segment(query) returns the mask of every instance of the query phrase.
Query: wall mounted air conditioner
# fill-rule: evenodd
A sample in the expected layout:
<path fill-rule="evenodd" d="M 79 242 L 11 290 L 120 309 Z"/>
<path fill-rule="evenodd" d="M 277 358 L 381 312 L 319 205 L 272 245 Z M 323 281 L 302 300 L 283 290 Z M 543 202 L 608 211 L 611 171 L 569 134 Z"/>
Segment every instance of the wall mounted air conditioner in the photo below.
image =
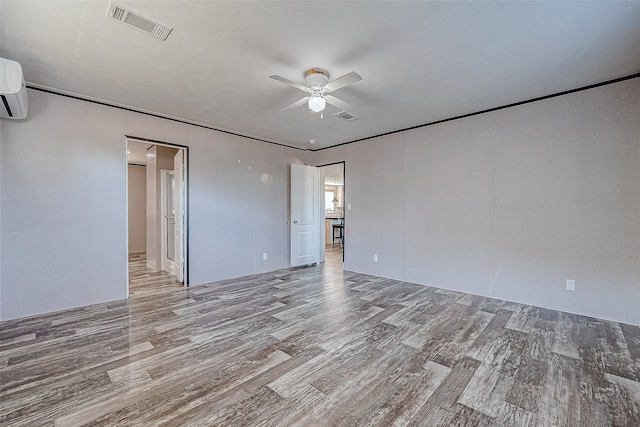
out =
<path fill-rule="evenodd" d="M 22 68 L 18 62 L 0 58 L 0 96 L 1 100 L 0 111 L 0 117 L 5 118 L 21 119 L 27 117 L 28 109 L 28 103 L 27 92 L 22 70 Z"/>

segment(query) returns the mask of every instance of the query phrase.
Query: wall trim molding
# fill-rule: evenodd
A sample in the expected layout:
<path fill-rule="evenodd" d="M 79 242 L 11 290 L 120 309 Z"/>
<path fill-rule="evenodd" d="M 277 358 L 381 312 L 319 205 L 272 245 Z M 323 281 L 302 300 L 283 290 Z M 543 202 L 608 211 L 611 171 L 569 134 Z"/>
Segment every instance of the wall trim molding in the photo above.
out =
<path fill-rule="evenodd" d="M 401 129 L 379 134 L 346 142 L 328 147 L 324 147 L 308 151 L 316 152 L 364 141 L 380 137 L 408 131 L 420 128 L 427 127 L 451 121 L 496 111 L 535 102 L 566 95 L 573 93 L 587 90 L 620 82 L 636 78 L 640 78 L 640 72 L 632 75 L 611 80 L 586 86 L 539 97 L 527 100 L 505 105 L 484 110 L 463 115 L 448 118 L 423 124 Z"/>
<path fill-rule="evenodd" d="M 94 99 L 60 91 L 50 88 L 28 83 L 27 88 L 47 93 L 124 110 L 198 127 L 266 143 L 307 152 L 317 152 L 394 134 L 431 126 L 451 121 L 522 105 L 587 90 L 620 82 L 640 77 L 640 73 L 636 73 L 631 75 L 607 81 L 560 92 L 505 105 L 457 116 L 452 117 L 392 131 L 357 139 L 326 147 L 315 149 L 305 149 L 238 133 L 184 120 L 137 109 L 131 107 Z"/>
<path fill-rule="evenodd" d="M 272 141 L 217 128 L 199 123 L 189 121 L 172 117 L 165 116 L 152 112 L 136 109 L 128 106 L 111 103 L 105 101 L 82 96 L 75 94 L 67 93 L 50 88 L 32 84 L 28 82 L 26 86 L 29 89 L 82 101 L 133 112 L 188 125 L 215 131 L 231 135 L 279 146 L 304 151 L 312 151 L 310 150 L 292 146 Z M 145 138 L 136 138 L 143 140 Z"/>

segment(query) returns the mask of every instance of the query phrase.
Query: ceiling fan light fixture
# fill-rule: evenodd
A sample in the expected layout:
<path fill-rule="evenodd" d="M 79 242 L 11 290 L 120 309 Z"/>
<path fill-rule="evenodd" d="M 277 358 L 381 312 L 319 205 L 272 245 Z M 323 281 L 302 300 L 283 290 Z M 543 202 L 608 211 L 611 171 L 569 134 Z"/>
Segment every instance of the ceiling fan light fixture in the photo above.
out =
<path fill-rule="evenodd" d="M 330 82 L 328 81 L 329 75 L 326 71 L 316 68 L 312 68 L 305 73 L 305 85 L 298 83 L 277 75 L 270 75 L 269 77 L 275 80 L 293 87 L 307 93 L 308 95 L 283 109 L 283 111 L 291 110 L 300 107 L 307 103 L 311 112 L 319 112 L 322 119 L 322 112 L 325 108 L 327 103 L 344 111 L 354 108 L 353 106 L 331 95 L 326 94 L 362 80 L 361 76 L 355 72 L 351 72 Z"/>
<path fill-rule="evenodd" d="M 326 105 L 326 102 L 324 98 L 320 95 L 314 95 L 309 99 L 308 104 L 309 107 L 311 111 L 315 112 L 319 112 L 323 111 Z"/>

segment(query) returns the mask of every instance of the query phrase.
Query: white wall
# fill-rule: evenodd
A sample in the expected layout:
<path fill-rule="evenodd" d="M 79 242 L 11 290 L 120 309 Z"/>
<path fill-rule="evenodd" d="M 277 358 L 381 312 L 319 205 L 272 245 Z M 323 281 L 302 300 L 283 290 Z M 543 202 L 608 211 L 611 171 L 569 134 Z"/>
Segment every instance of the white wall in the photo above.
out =
<path fill-rule="evenodd" d="M 627 322 L 640 323 L 640 85 L 637 78 L 560 97 L 314 153 L 271 145 L 172 121 L 30 90 L 30 117 L 23 121 L 2 120 L 0 133 L 0 315 L 6 319 L 127 297 L 126 274 L 126 134 L 189 146 L 189 283 L 198 284 L 289 266 L 289 230 L 285 223 L 289 205 L 289 163 L 325 164 L 346 160 L 346 197 L 353 209 L 346 212 L 346 269 L 353 270 Z M 398 209 L 394 215 L 376 210 L 381 190 Z M 274 175 L 273 185 L 266 186 L 258 179 L 264 170 Z M 565 278 L 576 279 L 576 292 L 564 291 Z M 373 263 L 372 254 L 379 254 L 379 263 Z M 270 258 L 263 262 L 261 253 L 268 252 Z"/>
<path fill-rule="evenodd" d="M 403 135 L 396 134 L 370 141 L 346 146 L 345 179 L 345 203 L 351 203 L 351 210 L 345 210 L 345 268 L 351 270 L 392 278 L 403 279 L 403 231 L 404 211 L 403 202 Z M 378 255 L 379 262 L 373 263 L 373 254 Z M 364 168 L 369 169 L 368 173 L 362 173 Z M 388 209 L 381 207 L 384 202 Z"/>
<path fill-rule="evenodd" d="M 255 175 L 252 180 L 255 193 L 256 216 L 254 225 L 256 242 L 254 255 L 255 269 L 258 272 L 272 271 L 284 265 L 290 266 L 290 254 L 285 251 L 285 237 L 290 238 L 286 232 L 289 228 L 286 223 L 288 216 L 286 208 L 286 200 L 289 196 L 286 192 L 286 170 L 290 169 L 289 164 L 285 164 L 283 160 L 284 153 L 282 147 L 266 143 L 258 143 L 256 149 Z M 260 178 L 262 173 L 267 173 L 273 176 L 273 183 L 266 185 Z M 267 261 L 263 260 L 263 253 L 267 253 Z"/>
<path fill-rule="evenodd" d="M 28 119 L 21 121 L 2 120 L 0 130 L 2 134 L 1 244 L 0 274 L 2 278 L 2 317 L 7 319 L 127 297 L 126 200 L 126 142 L 124 136 L 126 115 L 124 111 L 29 90 L 30 111 Z"/>
<path fill-rule="evenodd" d="M 289 228 L 285 226 L 289 207 L 288 190 L 289 163 L 308 163 L 309 152 L 277 146 L 163 119 L 36 91 L 29 89 L 30 113 L 26 121 L 2 120 L 0 170 L 0 240 L 2 259 L 0 263 L 0 306 L 3 320 L 127 297 L 126 172 L 126 135 L 157 140 L 187 146 L 189 190 L 188 273 L 190 286 L 289 266 Z M 266 186 L 259 179 L 265 170 L 274 176 L 273 184 Z M 262 261 L 262 252 L 268 252 L 268 260 Z"/>
<path fill-rule="evenodd" d="M 505 299 L 523 299 L 535 304 L 640 324 L 640 237 L 640 78 L 613 85 L 512 109 L 496 112 L 494 145 L 495 219 L 494 247 L 495 271 L 495 294 Z M 576 292 L 565 291 L 566 278 L 576 279 Z"/>
<path fill-rule="evenodd" d="M 405 279 L 412 282 L 421 283 L 483 295 L 492 295 L 492 114 L 486 114 L 445 123 L 406 133 L 404 163 Z"/>
<path fill-rule="evenodd" d="M 352 202 L 352 211 L 346 210 L 345 269 L 636 324 L 640 324 L 640 79 L 633 79 L 580 92 L 313 153 L 313 165 L 346 160 L 346 203 Z M 392 216 L 388 210 L 377 209 L 382 191 L 390 205 L 401 207 Z M 576 279 L 576 292 L 565 291 L 565 279 Z M 379 254 L 379 263 L 373 263 L 373 254 Z"/>
<path fill-rule="evenodd" d="M 136 165 L 128 164 L 128 245 L 129 253 L 138 253 L 146 251 L 146 168 L 142 165 Z"/>

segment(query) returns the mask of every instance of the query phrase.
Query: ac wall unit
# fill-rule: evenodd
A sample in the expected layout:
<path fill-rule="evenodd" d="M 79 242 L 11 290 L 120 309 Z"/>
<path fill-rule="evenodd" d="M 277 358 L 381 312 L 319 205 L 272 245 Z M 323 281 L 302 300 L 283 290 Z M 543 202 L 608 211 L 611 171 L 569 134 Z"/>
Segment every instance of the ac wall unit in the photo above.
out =
<path fill-rule="evenodd" d="M 22 119 L 27 117 L 28 111 L 28 103 L 27 92 L 23 74 L 22 68 L 18 62 L 0 58 L 0 96 L 1 100 L 0 111 L 0 117 L 5 118 Z"/>

